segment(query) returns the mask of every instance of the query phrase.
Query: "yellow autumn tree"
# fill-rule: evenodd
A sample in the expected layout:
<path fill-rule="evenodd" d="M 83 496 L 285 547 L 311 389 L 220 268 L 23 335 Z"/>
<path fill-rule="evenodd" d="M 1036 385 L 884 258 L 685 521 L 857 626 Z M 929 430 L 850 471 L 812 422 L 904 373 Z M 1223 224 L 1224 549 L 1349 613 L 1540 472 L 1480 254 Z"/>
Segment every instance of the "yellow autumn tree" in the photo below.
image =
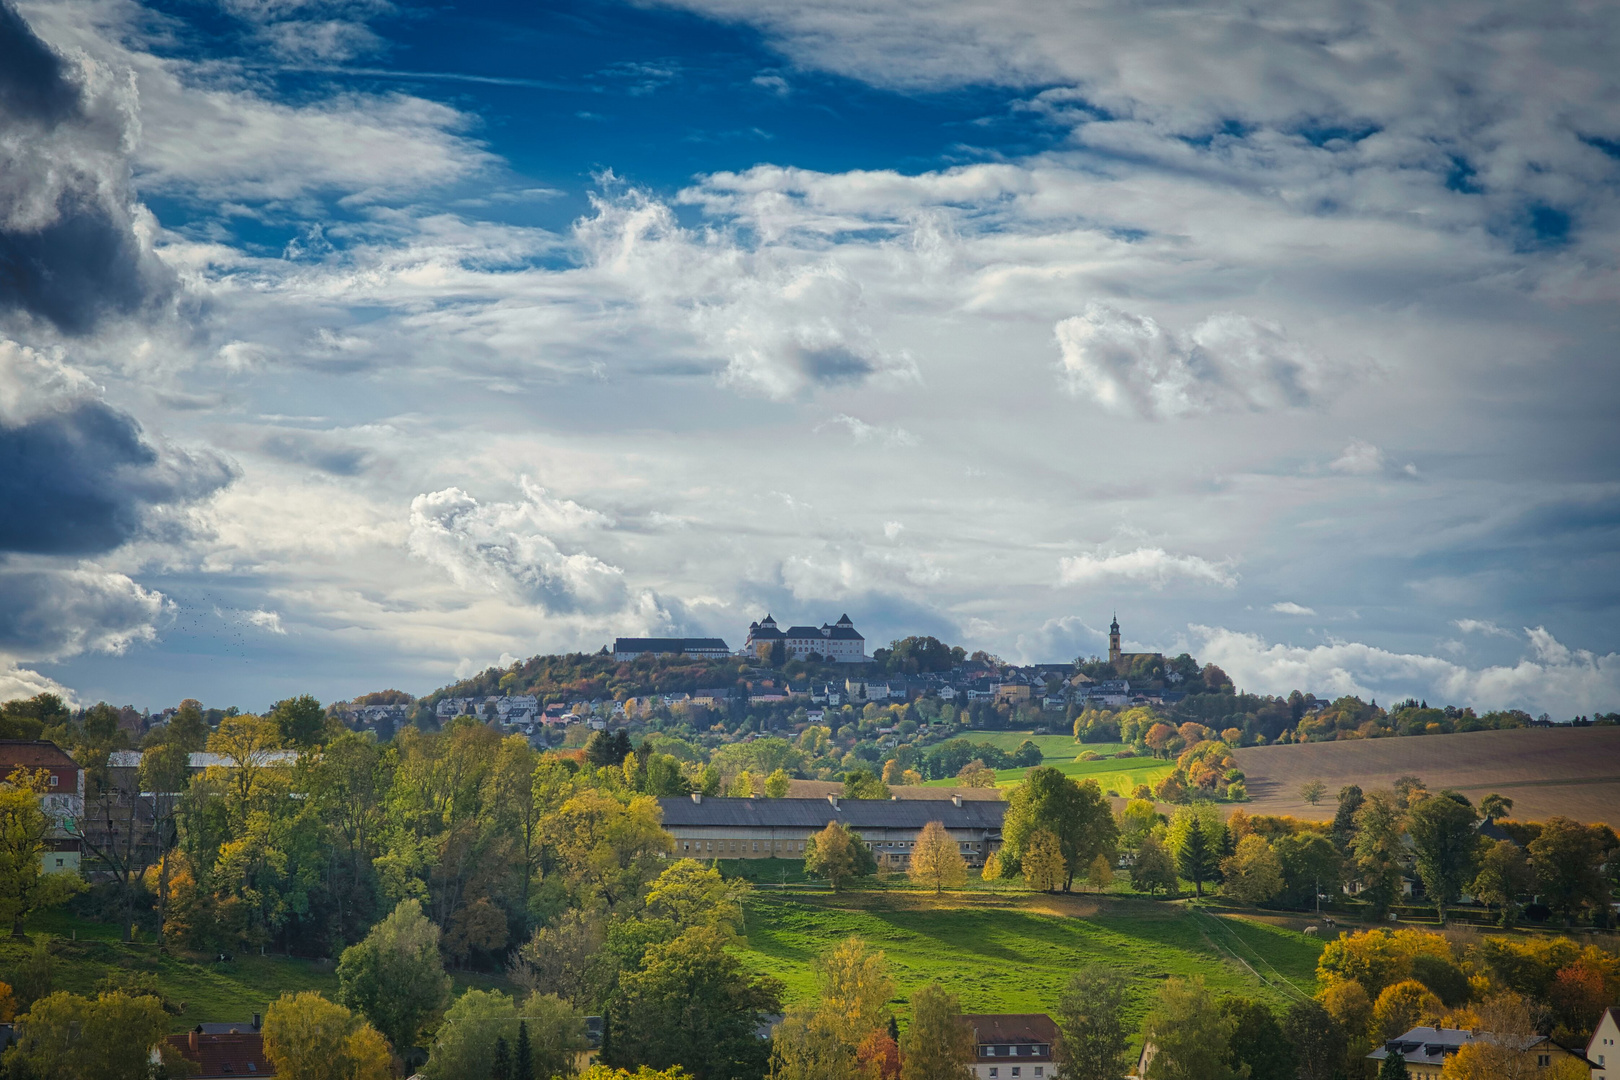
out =
<path fill-rule="evenodd" d="M 1058 838 L 1048 830 L 1040 829 L 1031 834 L 1021 861 L 1026 887 L 1031 890 L 1051 892 L 1062 888 L 1066 874 L 1066 865 Z"/>
<path fill-rule="evenodd" d="M 264 1052 L 281 1080 L 387 1080 L 392 1074 L 391 1053 L 386 1039 L 374 1027 L 341 1005 L 329 1001 L 317 992 L 306 991 L 297 994 L 285 993 L 266 1010 L 263 1027 Z"/>
<path fill-rule="evenodd" d="M 913 881 L 934 889 L 937 896 L 946 887 L 958 887 L 966 881 L 967 867 L 956 841 L 950 836 L 940 821 L 930 821 L 921 831 L 912 851 L 909 875 Z"/>

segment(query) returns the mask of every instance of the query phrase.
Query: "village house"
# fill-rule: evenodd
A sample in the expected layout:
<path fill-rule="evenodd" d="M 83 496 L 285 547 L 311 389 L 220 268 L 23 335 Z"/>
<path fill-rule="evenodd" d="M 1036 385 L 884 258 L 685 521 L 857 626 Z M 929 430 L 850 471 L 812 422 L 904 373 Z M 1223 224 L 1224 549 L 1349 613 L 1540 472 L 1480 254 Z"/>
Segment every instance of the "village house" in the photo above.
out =
<path fill-rule="evenodd" d="M 701 859 L 803 858 L 807 840 L 836 820 L 857 832 L 879 861 L 895 867 L 905 867 L 922 828 L 932 821 L 940 821 L 969 865 L 980 866 L 988 854 L 1000 849 L 1005 802 L 954 798 L 947 800 L 857 800 L 829 794 L 825 799 L 713 798 L 694 793 L 687 797 L 659 798 L 665 830 L 676 839 L 675 855 Z"/>
<path fill-rule="evenodd" d="M 264 1055 L 260 1014 L 255 1014 L 250 1022 L 216 1023 L 198 1024 L 189 1032 L 167 1036 L 168 1045 L 200 1071 L 188 1074 L 201 1080 L 225 1077 L 237 1079 L 254 1076 L 275 1076 L 276 1072 Z"/>
<path fill-rule="evenodd" d="M 1586 1057 L 1591 1065 L 1591 1080 L 1620 1080 L 1620 1056 L 1612 1066 L 1606 1058 L 1620 1054 L 1620 1008 L 1610 1007 L 1605 1010 L 1586 1048 Z"/>
<path fill-rule="evenodd" d="M 41 740 L 0 740 L 0 780 L 9 777 L 16 770 L 45 771 L 45 789 L 40 796 L 40 807 L 51 823 L 41 860 L 44 873 L 77 872 L 80 867 L 82 843 L 73 833 L 84 812 L 85 779 L 83 770 L 74 759 L 52 742 Z"/>
<path fill-rule="evenodd" d="M 1495 1038 L 1489 1033 L 1466 1029 L 1438 1028 L 1420 1026 L 1410 1030 L 1398 1038 L 1389 1040 L 1366 1056 L 1374 1069 L 1392 1053 L 1400 1052 L 1411 1080 L 1438 1080 L 1447 1059 L 1467 1044 L 1478 1040 Z M 1562 1046 L 1545 1036 L 1537 1035 L 1530 1038 L 1521 1049 L 1523 1054 L 1534 1058 L 1537 1069 L 1549 1068 L 1556 1059 L 1568 1057 L 1584 1061 L 1583 1055 Z"/>
<path fill-rule="evenodd" d="M 1045 1014 L 964 1014 L 960 1020 L 973 1031 L 976 1050 L 972 1070 L 976 1080 L 1052 1080 L 1061 1073 L 1052 1053 L 1058 1038 L 1058 1029 L 1051 1017 Z"/>

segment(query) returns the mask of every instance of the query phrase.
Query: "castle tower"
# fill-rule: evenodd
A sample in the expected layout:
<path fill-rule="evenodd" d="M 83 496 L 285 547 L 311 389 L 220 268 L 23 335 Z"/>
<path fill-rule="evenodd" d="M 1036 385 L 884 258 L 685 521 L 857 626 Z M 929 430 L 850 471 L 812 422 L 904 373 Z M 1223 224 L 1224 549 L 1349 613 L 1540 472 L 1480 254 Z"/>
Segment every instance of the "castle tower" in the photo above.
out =
<path fill-rule="evenodd" d="M 1116 613 L 1110 626 L 1109 641 L 1109 662 L 1117 668 L 1121 664 L 1122 657 L 1120 630 Z"/>

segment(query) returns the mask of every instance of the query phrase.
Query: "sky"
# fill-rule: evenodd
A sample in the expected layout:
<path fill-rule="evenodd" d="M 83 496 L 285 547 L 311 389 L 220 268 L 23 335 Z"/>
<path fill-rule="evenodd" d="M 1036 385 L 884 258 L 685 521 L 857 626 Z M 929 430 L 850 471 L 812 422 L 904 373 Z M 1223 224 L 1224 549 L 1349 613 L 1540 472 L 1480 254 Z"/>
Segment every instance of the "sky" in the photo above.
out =
<path fill-rule="evenodd" d="M 1116 611 L 1129 649 L 1194 653 L 1254 692 L 1343 694 L 1572 715 L 1620 709 L 1620 8 L 1576 1 L 1054 3 L 1049 0 L 694 0 L 432 4 L 403 0 L 0 0 L 0 700 L 44 691 L 159 710 L 187 697 L 254 710 L 304 691 L 329 701 L 391 686 L 422 694 L 464 675 L 543 652 L 595 651 L 619 635 L 720 636 L 736 648 L 755 618 L 821 625 L 848 613 L 873 647 L 916 632 L 1025 663 L 1099 654 Z"/>

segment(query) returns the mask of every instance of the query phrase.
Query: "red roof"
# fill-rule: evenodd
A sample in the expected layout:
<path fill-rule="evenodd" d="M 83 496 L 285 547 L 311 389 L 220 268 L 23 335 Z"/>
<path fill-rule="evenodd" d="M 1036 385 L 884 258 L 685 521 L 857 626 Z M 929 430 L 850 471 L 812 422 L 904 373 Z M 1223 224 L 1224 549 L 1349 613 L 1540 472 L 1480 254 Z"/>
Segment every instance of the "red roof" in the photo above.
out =
<path fill-rule="evenodd" d="M 1047 1014 L 964 1014 L 961 1019 L 974 1030 L 976 1042 L 980 1044 L 1044 1044 L 1049 1046 L 1057 1041 L 1058 1030 L 1054 1021 Z"/>
<path fill-rule="evenodd" d="M 200 1078 L 228 1077 L 233 1078 L 275 1076 L 275 1070 L 264 1057 L 262 1034 L 255 1032 L 216 1034 L 200 1034 L 189 1032 L 169 1036 L 167 1041 L 189 1060 L 201 1065 Z"/>
<path fill-rule="evenodd" d="M 0 779 L 19 766 L 35 769 L 44 768 L 55 770 L 77 770 L 80 766 L 73 758 L 52 742 L 41 740 L 0 740 Z"/>

